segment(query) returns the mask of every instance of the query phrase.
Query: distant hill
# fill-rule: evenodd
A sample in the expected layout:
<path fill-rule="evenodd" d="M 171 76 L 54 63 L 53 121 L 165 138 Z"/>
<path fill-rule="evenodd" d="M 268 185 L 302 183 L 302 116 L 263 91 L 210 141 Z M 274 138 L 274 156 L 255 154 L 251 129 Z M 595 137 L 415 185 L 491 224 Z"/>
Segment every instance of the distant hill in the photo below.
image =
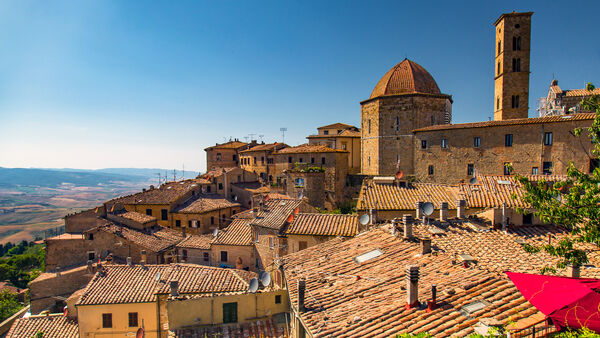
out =
<path fill-rule="evenodd" d="M 131 169 L 133 173 L 137 171 L 138 174 L 122 174 L 117 172 L 119 169 L 107 169 L 108 173 L 101 170 L 38 169 L 24 168 L 4 168 L 0 167 L 0 186 L 9 187 L 18 185 L 23 186 L 57 187 L 64 183 L 68 183 L 78 186 L 96 186 L 100 184 L 111 184 L 119 182 L 125 182 L 134 183 L 147 181 L 154 177 L 148 173 L 144 175 L 144 170 L 152 170 L 154 174 L 156 169 Z M 126 172 L 130 169 L 122 169 Z M 116 171 L 110 172 L 112 170 Z"/>

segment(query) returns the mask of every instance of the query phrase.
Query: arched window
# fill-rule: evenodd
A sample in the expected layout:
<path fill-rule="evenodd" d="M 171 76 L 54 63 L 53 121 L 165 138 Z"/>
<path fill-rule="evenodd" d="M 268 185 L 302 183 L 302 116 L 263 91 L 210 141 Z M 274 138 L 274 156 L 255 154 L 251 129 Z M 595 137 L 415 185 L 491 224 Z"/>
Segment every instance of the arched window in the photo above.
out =
<path fill-rule="evenodd" d="M 501 73 L 501 64 L 502 63 L 498 62 L 497 69 L 497 75 L 500 75 Z"/>
<path fill-rule="evenodd" d="M 501 52 L 501 41 L 498 41 L 497 54 L 499 55 Z"/>

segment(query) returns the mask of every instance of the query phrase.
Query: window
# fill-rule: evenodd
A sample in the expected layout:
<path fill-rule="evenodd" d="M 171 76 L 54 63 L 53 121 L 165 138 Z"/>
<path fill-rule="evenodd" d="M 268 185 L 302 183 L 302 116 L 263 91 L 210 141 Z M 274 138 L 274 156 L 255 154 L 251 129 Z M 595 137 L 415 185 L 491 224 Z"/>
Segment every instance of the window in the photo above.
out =
<path fill-rule="evenodd" d="M 314 164 L 315 162 L 315 158 L 313 157 L 311 157 L 311 164 Z"/>
<path fill-rule="evenodd" d="M 426 140 L 422 140 L 421 143 L 421 149 L 426 149 L 427 147 L 427 142 Z"/>
<path fill-rule="evenodd" d="M 93 261 L 95 258 L 95 252 L 92 251 L 87 253 L 88 257 L 88 260 Z"/>
<path fill-rule="evenodd" d="M 325 130 L 324 133 L 324 135 L 329 135 L 329 131 L 327 130 Z"/>
<path fill-rule="evenodd" d="M 112 328 L 112 314 L 110 313 L 103 313 L 102 316 L 102 327 L 105 328 Z"/>
<path fill-rule="evenodd" d="M 511 107 L 514 108 L 519 108 L 519 95 L 514 95 L 510 98 L 512 99 L 511 103 Z"/>
<path fill-rule="evenodd" d="M 203 255 L 203 260 L 206 262 L 210 261 L 209 260 L 209 254 L 208 252 L 204 252 Z"/>
<path fill-rule="evenodd" d="M 531 225 L 533 222 L 533 214 L 529 213 L 525 214 L 523 214 L 523 224 L 526 225 Z"/>
<path fill-rule="evenodd" d="M 497 67 L 497 75 L 500 75 L 501 71 L 501 64 L 502 63 L 498 62 Z"/>
<path fill-rule="evenodd" d="M 181 227 L 181 220 L 176 220 L 175 223 L 176 227 Z"/>
<path fill-rule="evenodd" d="M 521 37 L 513 37 L 513 51 L 521 50 Z"/>
<path fill-rule="evenodd" d="M 371 121 L 369 118 L 368 123 L 368 132 L 370 135 L 371 131 Z"/>
<path fill-rule="evenodd" d="M 342 142 L 341 147 L 342 150 L 347 150 L 347 144 L 346 142 Z"/>
<path fill-rule="evenodd" d="M 480 147 L 481 143 L 481 138 L 479 137 L 474 137 L 473 142 L 474 147 Z"/>
<path fill-rule="evenodd" d="M 520 58 L 513 58 L 512 60 L 512 64 L 513 72 L 520 72 L 521 70 L 521 62 Z"/>
<path fill-rule="evenodd" d="M 303 163 L 303 159 L 301 156 L 299 159 L 299 163 Z"/>
<path fill-rule="evenodd" d="M 217 153 L 216 155 L 216 159 L 217 161 L 221 161 L 221 153 Z"/>
<path fill-rule="evenodd" d="M 161 209 L 161 220 L 168 220 L 168 210 L 166 209 Z"/>
<path fill-rule="evenodd" d="M 207 192 L 211 192 L 211 187 L 209 184 L 207 187 L 206 185 L 206 190 Z"/>
<path fill-rule="evenodd" d="M 538 175 L 538 167 L 532 167 L 532 175 Z"/>
<path fill-rule="evenodd" d="M 326 158 L 324 157 L 322 157 L 321 162 L 322 165 L 325 165 L 326 163 Z"/>
<path fill-rule="evenodd" d="M 261 164 L 264 165 L 265 163 L 265 157 L 263 156 L 261 156 Z"/>
<path fill-rule="evenodd" d="M 512 170 L 511 167 L 511 163 L 509 162 L 505 162 L 504 165 L 504 175 L 510 175 Z"/>
<path fill-rule="evenodd" d="M 237 155 L 235 154 L 233 154 L 232 159 L 233 161 L 237 162 Z"/>
<path fill-rule="evenodd" d="M 188 220 L 188 227 L 191 228 L 192 226 L 192 220 Z"/>
<path fill-rule="evenodd" d="M 214 216 L 211 216 L 211 225 L 214 225 Z"/>
<path fill-rule="evenodd" d="M 396 116 L 395 129 L 397 131 L 399 131 L 399 127 L 400 121 L 399 116 Z"/>
<path fill-rule="evenodd" d="M 275 304 L 281 304 L 281 295 L 275 295 Z"/>
<path fill-rule="evenodd" d="M 295 181 L 295 187 L 304 187 L 304 178 L 296 178 Z"/>
<path fill-rule="evenodd" d="M 368 165 L 371 166 L 371 156 L 368 156 Z"/>
<path fill-rule="evenodd" d="M 298 242 L 299 248 L 299 250 L 303 250 L 307 248 L 307 242 L 305 241 L 300 241 Z"/>
<path fill-rule="evenodd" d="M 552 162 L 543 162 L 543 173 L 544 175 L 548 175 L 552 174 L 552 169 L 553 165 Z"/>
<path fill-rule="evenodd" d="M 498 41 L 497 50 L 497 54 L 500 54 L 501 52 L 501 41 Z"/>
<path fill-rule="evenodd" d="M 146 209 L 146 215 L 152 216 L 152 209 Z"/>
<path fill-rule="evenodd" d="M 228 255 L 227 251 L 221 251 L 220 254 L 221 262 L 227 262 L 228 260 Z"/>
<path fill-rule="evenodd" d="M 600 167 L 600 160 L 598 159 L 590 159 L 589 166 L 589 173 L 593 173 L 596 168 Z"/>
<path fill-rule="evenodd" d="M 257 231 L 255 234 L 255 242 L 258 243 L 259 241 L 259 234 Z"/>
<path fill-rule="evenodd" d="M 128 315 L 129 327 L 137 327 L 138 325 L 138 313 L 136 312 L 130 312 Z"/>
<path fill-rule="evenodd" d="M 182 252 L 182 258 L 185 262 L 186 259 L 187 261 L 188 253 L 186 249 L 183 249 Z"/>
<path fill-rule="evenodd" d="M 500 99 L 501 98 L 497 97 L 496 108 L 497 110 L 500 109 Z"/>
<path fill-rule="evenodd" d="M 273 237 L 269 237 L 269 246 L 271 249 L 274 248 L 274 241 Z"/>
<path fill-rule="evenodd" d="M 257 157 L 253 157 L 254 163 L 255 166 L 257 163 Z"/>
<path fill-rule="evenodd" d="M 544 145 L 549 146 L 551 146 L 553 143 L 553 133 L 551 132 L 545 132 L 544 137 Z"/>
<path fill-rule="evenodd" d="M 467 174 L 468 176 L 472 176 L 474 173 L 474 164 L 468 164 L 467 167 Z"/>
<path fill-rule="evenodd" d="M 434 167 L 433 165 L 429 165 L 428 168 L 428 175 L 433 175 L 434 173 Z"/>
<path fill-rule="evenodd" d="M 237 177 L 237 182 L 242 182 L 242 177 L 243 176 L 239 175 Z"/>
<path fill-rule="evenodd" d="M 94 234 L 92 233 L 91 232 L 88 236 L 88 240 L 93 240 L 94 238 Z"/>
<path fill-rule="evenodd" d="M 512 147 L 513 143 L 513 134 L 506 134 L 505 137 L 505 147 Z"/>
<path fill-rule="evenodd" d="M 237 302 L 232 302 L 234 303 L 223 303 L 223 323 L 236 323 L 237 321 Z"/>
<path fill-rule="evenodd" d="M 441 142 L 441 148 L 446 149 L 448 147 L 448 143 L 447 139 L 442 139 Z"/>
<path fill-rule="evenodd" d="M 292 158 L 290 155 L 288 158 L 288 163 L 292 163 Z"/>
<path fill-rule="evenodd" d="M 378 257 L 382 255 L 384 253 L 380 249 L 376 249 L 360 255 L 354 258 L 354 261 L 359 264 Z"/>
<path fill-rule="evenodd" d="M 222 183 L 218 183 L 218 188 L 219 190 L 223 190 L 223 184 Z"/>

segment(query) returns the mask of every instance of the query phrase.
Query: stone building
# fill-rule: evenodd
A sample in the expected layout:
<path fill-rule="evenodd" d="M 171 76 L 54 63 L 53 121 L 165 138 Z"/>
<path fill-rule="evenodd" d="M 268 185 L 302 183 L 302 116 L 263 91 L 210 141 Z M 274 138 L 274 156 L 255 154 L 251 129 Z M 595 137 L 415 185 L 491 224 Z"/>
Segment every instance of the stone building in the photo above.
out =
<path fill-rule="evenodd" d="M 287 254 L 293 253 L 324 242 L 336 237 L 345 237 L 347 238 L 356 236 L 359 232 L 359 224 L 357 215 L 332 214 L 308 213 L 300 213 L 294 217 L 292 222 L 286 229 L 284 233 L 287 240 L 287 246 L 284 251 Z"/>
<path fill-rule="evenodd" d="M 532 12 L 519 13 L 513 12 L 511 13 L 503 14 L 495 21 L 496 33 L 495 60 L 496 69 L 494 74 L 495 88 L 494 121 L 528 117 L 529 85 L 530 61 L 530 43 L 531 21 Z"/>
<path fill-rule="evenodd" d="M 600 88 L 596 88 L 591 91 L 584 89 L 561 89 L 558 84 L 558 80 L 554 79 L 551 83 L 546 97 L 540 99 L 540 105 L 538 109 L 540 117 L 546 116 L 561 115 L 576 113 L 588 112 L 580 106 L 581 101 L 593 95 L 600 95 Z"/>
<path fill-rule="evenodd" d="M 258 271 L 259 264 L 257 255 L 252 238 L 252 228 L 250 225 L 250 219 L 239 218 L 232 221 L 230 225 L 225 229 L 218 232 L 216 237 L 211 241 L 211 258 L 214 266 L 242 269 L 252 271 Z"/>
<path fill-rule="evenodd" d="M 183 204 L 177 207 L 172 211 L 170 228 L 189 234 L 207 234 L 218 228 L 225 228 L 229 223 L 232 215 L 241 211 L 241 205 L 222 196 L 214 193 L 209 194 L 197 194 L 188 200 Z"/>
<path fill-rule="evenodd" d="M 260 180 L 265 183 L 272 183 L 274 179 L 275 168 L 273 152 L 288 147 L 285 143 L 276 143 L 278 142 L 266 144 L 262 143 L 240 152 L 240 167 L 245 170 L 254 173 L 259 176 Z"/>
<path fill-rule="evenodd" d="M 330 148 L 348 151 L 348 170 L 349 174 L 357 174 L 360 170 L 360 160 L 361 156 L 360 147 L 360 129 L 354 126 L 342 123 L 335 123 L 317 128 L 318 134 L 306 136 L 309 141 L 309 145 L 318 144 L 326 146 Z"/>
<path fill-rule="evenodd" d="M 372 92 L 370 98 L 361 102 L 361 173 L 365 175 L 394 175 L 400 171 L 404 174 L 412 174 L 414 170 L 412 152 L 414 137 L 412 133 L 413 129 L 439 124 L 450 124 L 452 99 L 450 95 L 442 94 L 437 84 L 431 75 L 420 65 L 406 58 L 387 72 L 379 81 Z"/>
<path fill-rule="evenodd" d="M 255 141 L 249 144 L 235 139 L 236 140 L 231 140 L 225 143 L 219 144 L 218 143 L 213 146 L 205 148 L 206 156 L 207 170 L 213 170 L 223 168 L 235 167 L 239 165 L 240 151 L 247 149 L 257 142 Z"/>
<path fill-rule="evenodd" d="M 212 266 L 211 253 L 211 242 L 214 238 L 212 234 L 205 235 L 192 235 L 187 237 L 176 245 L 177 253 L 177 262 L 182 263 L 187 263 L 203 265 Z"/>

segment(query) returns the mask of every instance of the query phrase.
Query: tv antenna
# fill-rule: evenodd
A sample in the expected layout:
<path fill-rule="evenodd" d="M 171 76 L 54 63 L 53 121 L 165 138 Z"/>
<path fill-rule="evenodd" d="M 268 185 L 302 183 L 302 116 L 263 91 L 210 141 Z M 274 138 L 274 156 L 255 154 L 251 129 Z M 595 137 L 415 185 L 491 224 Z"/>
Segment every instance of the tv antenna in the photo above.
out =
<path fill-rule="evenodd" d="M 281 127 L 280 130 L 282 133 L 282 143 L 285 143 L 285 133 L 287 130 L 287 128 L 285 127 Z"/>
<path fill-rule="evenodd" d="M 159 172 L 155 174 L 158 175 L 158 186 L 162 185 L 161 184 L 161 173 Z"/>
<path fill-rule="evenodd" d="M 244 136 L 245 142 L 248 143 L 249 137 L 250 136 Z"/>
<path fill-rule="evenodd" d="M 247 134 L 249 135 L 250 139 L 250 141 L 253 141 L 254 137 L 256 134 L 252 133 Z"/>
<path fill-rule="evenodd" d="M 259 138 L 261 143 L 263 142 L 263 139 L 265 135 L 258 135 Z"/>

